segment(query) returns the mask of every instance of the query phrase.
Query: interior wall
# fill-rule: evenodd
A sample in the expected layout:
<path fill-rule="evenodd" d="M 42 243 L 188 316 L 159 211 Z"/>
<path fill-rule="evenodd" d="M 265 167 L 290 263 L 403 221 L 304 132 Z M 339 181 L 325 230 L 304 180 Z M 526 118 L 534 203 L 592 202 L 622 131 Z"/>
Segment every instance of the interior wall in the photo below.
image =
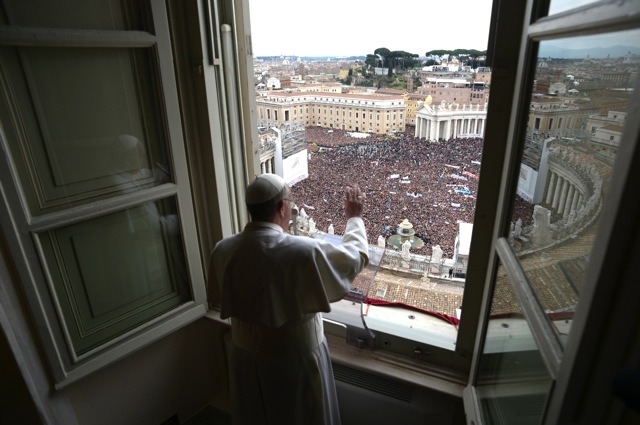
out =
<path fill-rule="evenodd" d="M 465 417 L 462 399 L 457 397 L 422 388 L 417 388 L 411 400 L 400 400 L 385 396 L 365 388 L 336 380 L 336 384 L 342 425 L 358 425 L 365 424 L 369 425 L 410 424 L 451 425 L 465 425 Z"/>
<path fill-rule="evenodd" d="M 0 364 L 2 368 L 1 378 L 3 383 L 0 386 L 0 424 L 20 424 L 25 425 L 38 424 L 42 424 L 42 420 L 37 413 L 36 407 L 28 390 L 8 343 L 4 330 L 0 327 Z"/>
<path fill-rule="evenodd" d="M 202 318 L 124 359 L 64 389 L 76 413 L 79 424 L 94 425 L 158 425 L 176 416 L 181 423 L 210 404 L 220 404 L 216 400 L 224 399 L 226 392 L 225 363 L 221 329 L 211 320 Z"/>

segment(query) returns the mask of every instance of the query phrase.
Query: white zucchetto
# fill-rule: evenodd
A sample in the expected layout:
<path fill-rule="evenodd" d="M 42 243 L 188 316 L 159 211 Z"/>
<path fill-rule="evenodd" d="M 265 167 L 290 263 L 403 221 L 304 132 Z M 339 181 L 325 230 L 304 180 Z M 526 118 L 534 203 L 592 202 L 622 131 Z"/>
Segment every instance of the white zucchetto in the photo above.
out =
<path fill-rule="evenodd" d="M 251 205 L 260 204 L 269 201 L 281 192 L 284 188 L 286 184 L 283 178 L 275 174 L 265 173 L 266 174 L 257 175 L 253 181 L 249 185 L 246 190 L 246 197 L 245 195 L 246 204 Z"/>

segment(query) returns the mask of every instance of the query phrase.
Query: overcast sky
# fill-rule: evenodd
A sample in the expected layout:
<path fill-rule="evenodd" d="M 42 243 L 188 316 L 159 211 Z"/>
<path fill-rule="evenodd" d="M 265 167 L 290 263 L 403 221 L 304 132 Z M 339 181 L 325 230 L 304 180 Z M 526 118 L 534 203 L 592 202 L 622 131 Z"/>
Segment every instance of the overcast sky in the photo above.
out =
<path fill-rule="evenodd" d="M 491 16 L 492 0 L 273 0 L 249 0 L 253 42 L 254 56 L 288 55 L 295 56 L 338 56 L 365 55 L 380 47 L 385 47 L 391 50 L 402 50 L 422 56 L 428 51 L 438 49 L 452 50 L 456 48 L 486 50 Z"/>

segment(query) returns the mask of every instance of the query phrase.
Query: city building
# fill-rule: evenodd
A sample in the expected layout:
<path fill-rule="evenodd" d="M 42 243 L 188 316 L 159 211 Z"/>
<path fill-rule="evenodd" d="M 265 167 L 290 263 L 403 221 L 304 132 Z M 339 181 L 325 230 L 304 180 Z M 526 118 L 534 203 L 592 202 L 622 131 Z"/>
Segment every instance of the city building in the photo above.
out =
<path fill-rule="evenodd" d="M 416 112 L 415 137 L 431 140 L 445 139 L 461 137 L 480 137 L 484 134 L 487 114 L 487 106 L 473 105 L 447 104 L 445 101 L 437 105 L 433 104 L 432 105 L 426 104 Z"/>
<path fill-rule="evenodd" d="M 585 127 L 590 130 L 591 134 L 590 142 L 596 148 L 597 152 L 610 158 L 615 159 L 622 136 L 627 116 L 627 112 L 617 111 L 608 111 L 607 116 L 597 114 L 589 116 Z"/>
<path fill-rule="evenodd" d="M 474 81 L 481 81 L 488 85 L 490 85 L 491 81 L 491 69 L 488 67 L 479 67 L 476 71 L 474 78 Z"/>
<path fill-rule="evenodd" d="M 407 93 L 403 95 L 406 106 L 406 125 L 416 125 L 416 112 L 422 108 L 427 100 L 427 96 L 421 94 Z"/>
<path fill-rule="evenodd" d="M 280 89 L 281 87 L 281 83 L 279 78 L 274 77 L 270 77 L 269 79 L 268 77 L 266 84 L 267 88 L 272 89 Z"/>
<path fill-rule="evenodd" d="M 458 78 L 428 78 L 423 81 L 423 85 L 417 89 L 417 93 L 431 96 L 434 103 L 439 103 L 443 101 L 449 103 L 472 104 L 477 104 L 484 105 L 489 100 L 489 89 L 487 85 L 484 81 L 474 81 Z"/>
<path fill-rule="evenodd" d="M 296 86 L 296 90 L 303 93 L 314 92 L 342 93 L 342 84 L 337 82 L 327 82 L 323 83 L 307 83 L 300 85 Z"/>
<path fill-rule="evenodd" d="M 320 91 L 282 92 L 269 91 L 259 92 L 256 99 L 258 120 L 258 125 L 266 127 L 289 125 L 318 126 L 325 128 L 335 128 L 349 131 L 382 134 L 404 131 L 406 123 L 406 106 L 402 95 L 377 95 L 342 93 L 320 89 Z"/>

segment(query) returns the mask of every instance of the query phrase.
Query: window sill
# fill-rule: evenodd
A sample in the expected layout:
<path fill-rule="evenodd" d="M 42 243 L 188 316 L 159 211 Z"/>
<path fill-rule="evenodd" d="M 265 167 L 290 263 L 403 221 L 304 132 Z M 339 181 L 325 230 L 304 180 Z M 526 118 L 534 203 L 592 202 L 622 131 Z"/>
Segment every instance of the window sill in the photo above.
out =
<path fill-rule="evenodd" d="M 347 344 L 343 336 L 335 335 L 325 332 L 330 349 L 332 361 L 346 366 L 373 374 L 397 380 L 427 389 L 462 398 L 463 391 L 467 384 L 467 376 L 462 372 L 433 364 L 420 360 L 416 360 L 380 349 L 374 350 L 367 348 L 359 348 Z M 226 327 L 230 327 L 228 321 L 221 319 L 218 311 L 210 309 L 204 317 Z"/>

